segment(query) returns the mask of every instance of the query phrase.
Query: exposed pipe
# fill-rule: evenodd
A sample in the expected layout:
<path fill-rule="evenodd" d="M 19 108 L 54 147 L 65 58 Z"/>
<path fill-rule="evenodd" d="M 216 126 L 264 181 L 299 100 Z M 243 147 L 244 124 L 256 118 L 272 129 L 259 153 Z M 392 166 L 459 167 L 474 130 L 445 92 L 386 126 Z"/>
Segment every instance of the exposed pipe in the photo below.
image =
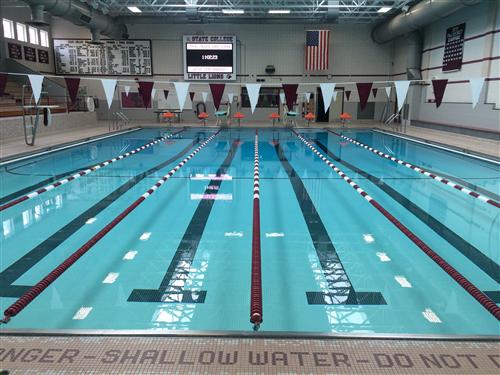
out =
<path fill-rule="evenodd" d="M 389 42 L 397 37 L 419 29 L 426 25 L 443 18 L 460 9 L 466 6 L 473 6 L 478 4 L 482 0 L 423 0 L 410 8 L 407 13 L 402 13 L 385 22 L 374 27 L 371 34 L 373 40 L 377 43 L 382 43 Z"/>
<path fill-rule="evenodd" d="M 32 12 L 31 15 L 31 23 L 46 24 L 46 20 L 44 16 L 44 12 L 68 20 L 76 25 L 88 27 L 91 30 L 99 30 L 101 34 L 114 39 L 128 39 L 127 29 L 125 25 L 116 22 L 114 18 L 103 14 L 99 11 L 96 11 L 86 4 L 73 0 L 22 0 L 30 6 Z"/>
<path fill-rule="evenodd" d="M 417 30 L 406 34 L 406 54 L 407 52 L 406 61 L 407 59 L 406 68 L 406 74 L 408 80 L 418 80 L 422 79 L 421 72 L 422 39 L 420 34 Z"/>

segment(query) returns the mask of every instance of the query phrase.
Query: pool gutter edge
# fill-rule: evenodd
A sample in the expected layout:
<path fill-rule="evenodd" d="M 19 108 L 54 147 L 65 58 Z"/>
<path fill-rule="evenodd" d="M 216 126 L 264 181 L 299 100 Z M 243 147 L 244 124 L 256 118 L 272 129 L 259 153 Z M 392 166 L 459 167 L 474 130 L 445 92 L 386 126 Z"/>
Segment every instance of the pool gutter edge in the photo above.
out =
<path fill-rule="evenodd" d="M 101 330 L 95 329 L 86 330 L 82 329 L 66 329 L 54 330 L 32 329 L 1 329 L 0 336 L 91 336 L 114 337 L 122 336 L 127 337 L 172 337 L 180 338 L 187 337 L 260 339 L 306 339 L 327 340 L 331 339 L 354 340 L 397 340 L 428 341 L 479 341 L 500 342 L 500 335 L 457 335 L 435 334 L 417 334 L 377 333 L 373 334 L 361 333 L 354 333 L 346 334 L 340 333 L 306 332 L 292 332 L 262 331 L 258 332 L 246 331 L 208 331 L 201 330 L 187 331 L 165 330 L 160 331 L 156 330 L 109 330 L 105 329 Z"/>
<path fill-rule="evenodd" d="M 18 161 L 27 159 L 38 156 L 44 154 L 60 151 L 69 148 L 88 143 L 96 142 L 97 141 L 108 138 L 128 133 L 137 131 L 143 128 L 139 126 L 117 131 L 111 132 L 83 138 L 68 142 L 66 142 L 27 152 L 16 154 L 11 155 L 0 159 L 0 166 L 2 166 Z"/>

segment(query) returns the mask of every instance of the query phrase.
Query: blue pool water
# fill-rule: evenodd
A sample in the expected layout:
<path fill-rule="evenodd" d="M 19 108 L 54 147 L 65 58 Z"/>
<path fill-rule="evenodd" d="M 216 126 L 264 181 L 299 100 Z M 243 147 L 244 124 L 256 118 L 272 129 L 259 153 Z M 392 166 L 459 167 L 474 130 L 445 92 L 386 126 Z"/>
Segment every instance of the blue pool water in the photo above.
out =
<path fill-rule="evenodd" d="M 499 322 L 437 265 L 288 130 L 259 129 L 263 304 L 264 318 L 261 331 L 308 332 L 499 335 Z M 249 320 L 253 180 L 254 130 L 221 130 L 220 134 L 10 322 L 0 329 L 252 330 Z M 215 131 L 215 129 L 188 129 L 169 140 L 1 212 L 0 307 L 2 311 L 112 220 Z M 499 303 L 499 209 L 345 141 L 324 130 L 300 130 L 301 134 L 313 143 L 376 200 L 477 287 Z M 171 131 L 161 129 L 144 129 L 1 166 L 1 204 L 41 187 L 54 180 L 131 150 Z M 349 130 L 343 134 L 463 184 L 498 200 L 500 193 L 500 165 L 367 130 Z M 204 192 L 215 193 L 219 200 L 203 199 Z M 221 181 L 210 181 L 217 172 L 225 178 Z"/>

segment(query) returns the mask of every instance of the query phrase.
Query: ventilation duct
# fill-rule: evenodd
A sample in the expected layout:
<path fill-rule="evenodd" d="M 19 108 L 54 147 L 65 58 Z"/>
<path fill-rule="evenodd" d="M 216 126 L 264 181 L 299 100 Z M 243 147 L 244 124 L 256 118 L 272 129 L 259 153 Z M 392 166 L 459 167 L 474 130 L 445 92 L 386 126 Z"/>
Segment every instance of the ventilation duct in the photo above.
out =
<path fill-rule="evenodd" d="M 123 24 L 118 24 L 112 17 L 107 16 L 83 3 L 75 0 L 22 0 L 30 6 L 31 10 L 31 22 L 40 25 L 46 25 L 48 24 L 45 12 L 50 14 L 67 20 L 79 26 L 85 26 L 94 31 L 98 29 L 100 34 L 107 36 L 113 39 L 128 39 L 127 27 Z M 94 41 L 94 35 L 92 40 Z"/>
<path fill-rule="evenodd" d="M 443 18 L 466 6 L 471 6 L 476 5 L 482 0 L 423 0 L 410 8 L 406 13 L 402 13 L 394 17 L 388 21 L 374 27 L 372 31 L 372 39 L 377 43 L 383 43 L 388 42 L 398 37 L 419 29 L 426 25 Z"/>
<path fill-rule="evenodd" d="M 339 18 L 340 10 L 339 12 L 340 7 L 339 6 L 340 4 L 339 0 L 328 0 L 327 3 L 326 21 L 329 23 L 337 23 Z"/>
<path fill-rule="evenodd" d="M 418 31 L 414 31 L 407 34 L 405 38 L 406 45 L 407 51 L 406 75 L 408 80 L 419 80 L 422 78 L 421 71 L 421 59 L 422 43 L 422 39 Z"/>

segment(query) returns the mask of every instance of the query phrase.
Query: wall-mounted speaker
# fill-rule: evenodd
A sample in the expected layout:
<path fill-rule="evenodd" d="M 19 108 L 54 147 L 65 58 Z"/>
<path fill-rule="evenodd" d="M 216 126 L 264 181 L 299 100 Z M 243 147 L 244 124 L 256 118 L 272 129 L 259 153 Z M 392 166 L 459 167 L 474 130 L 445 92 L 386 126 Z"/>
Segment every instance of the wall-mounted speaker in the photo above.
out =
<path fill-rule="evenodd" d="M 275 69 L 274 65 L 267 65 L 265 69 L 266 74 L 273 74 L 275 73 Z"/>

